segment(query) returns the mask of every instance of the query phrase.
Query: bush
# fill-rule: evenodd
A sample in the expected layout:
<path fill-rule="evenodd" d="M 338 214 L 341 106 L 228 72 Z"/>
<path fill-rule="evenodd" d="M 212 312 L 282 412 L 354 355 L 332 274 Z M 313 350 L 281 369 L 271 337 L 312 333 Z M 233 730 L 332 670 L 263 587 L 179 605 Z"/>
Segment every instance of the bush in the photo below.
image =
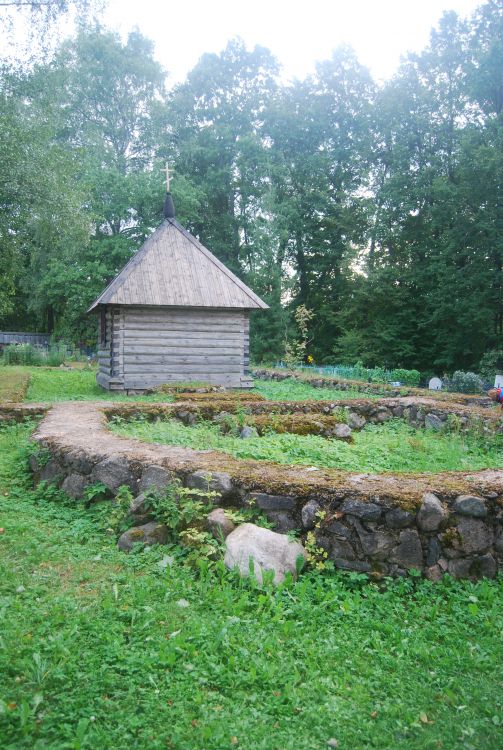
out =
<path fill-rule="evenodd" d="M 51 344 L 48 349 L 34 346 L 31 344 L 11 344 L 5 347 L 1 359 L 1 364 L 6 365 L 48 366 L 55 367 L 60 366 L 71 356 L 66 344 Z"/>
<path fill-rule="evenodd" d="M 10 344 L 4 348 L 2 356 L 2 362 L 6 365 L 39 365 L 43 364 L 43 350 L 30 344 Z"/>
<path fill-rule="evenodd" d="M 380 383 L 389 383 L 398 381 L 404 385 L 413 386 L 418 386 L 420 381 L 421 376 L 419 371 L 400 368 L 388 370 L 383 367 L 366 368 L 360 361 L 353 365 L 335 364 L 319 367 L 315 367 L 316 371 L 350 380 L 366 381 Z"/>
<path fill-rule="evenodd" d="M 485 353 L 481 359 L 479 365 L 479 371 L 482 378 L 492 384 L 494 381 L 495 375 L 499 374 L 503 374 L 503 349 L 494 349 Z"/>
<path fill-rule="evenodd" d="M 408 385 L 413 387 L 417 387 L 420 383 L 421 375 L 418 370 L 410 370 L 400 368 L 392 370 L 393 381 L 399 381 L 403 384 Z"/>
<path fill-rule="evenodd" d="M 452 377 L 448 384 L 448 390 L 450 391 L 462 393 L 479 393 L 483 391 L 484 387 L 482 379 L 475 373 L 471 372 L 455 371 Z"/>
<path fill-rule="evenodd" d="M 52 344 L 49 348 L 45 353 L 45 362 L 48 366 L 55 367 L 59 366 L 65 362 L 70 356 L 70 352 L 65 344 Z"/>

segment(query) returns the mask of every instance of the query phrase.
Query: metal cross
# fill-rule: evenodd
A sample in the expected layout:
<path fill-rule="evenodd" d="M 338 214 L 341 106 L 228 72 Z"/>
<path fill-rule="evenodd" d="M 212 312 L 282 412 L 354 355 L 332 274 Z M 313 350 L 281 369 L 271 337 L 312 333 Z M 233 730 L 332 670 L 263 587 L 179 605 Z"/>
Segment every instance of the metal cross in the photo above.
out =
<path fill-rule="evenodd" d="M 170 169 L 169 164 L 167 161 L 166 164 L 165 168 L 160 170 L 166 173 L 166 190 L 169 194 L 170 190 L 170 182 L 172 169 Z"/>

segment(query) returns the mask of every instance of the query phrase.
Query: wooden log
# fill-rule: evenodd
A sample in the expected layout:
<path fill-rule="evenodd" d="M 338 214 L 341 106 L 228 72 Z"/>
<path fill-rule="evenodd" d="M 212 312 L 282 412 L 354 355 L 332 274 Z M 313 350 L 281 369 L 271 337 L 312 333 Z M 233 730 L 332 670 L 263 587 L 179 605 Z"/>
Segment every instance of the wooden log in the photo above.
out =
<path fill-rule="evenodd" d="M 144 365 L 140 363 L 127 363 L 125 368 L 124 375 L 130 375 L 134 373 L 141 373 L 154 374 L 158 373 L 163 376 L 168 373 L 175 374 L 188 374 L 192 375 L 197 374 L 201 376 L 196 379 L 205 379 L 205 375 L 230 372 L 235 373 L 242 374 L 240 363 L 234 364 L 207 364 L 203 363 L 197 364 L 186 364 Z"/>
<path fill-rule="evenodd" d="M 180 356 L 209 357 L 216 357 L 233 356 L 242 358 L 242 350 L 240 347 L 210 346 L 194 347 L 176 346 L 160 346 L 150 347 L 142 345 L 137 345 L 133 346 L 124 346 L 124 357 L 129 357 L 133 356 L 147 359 L 151 356 L 175 357 Z"/>

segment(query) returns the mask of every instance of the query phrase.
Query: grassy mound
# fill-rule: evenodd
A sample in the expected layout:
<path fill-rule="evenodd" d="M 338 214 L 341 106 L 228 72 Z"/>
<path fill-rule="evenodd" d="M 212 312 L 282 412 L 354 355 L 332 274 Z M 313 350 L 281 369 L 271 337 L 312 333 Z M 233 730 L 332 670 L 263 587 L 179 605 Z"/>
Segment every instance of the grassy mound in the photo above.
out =
<path fill-rule="evenodd" d="M 243 403 L 253 403 L 265 401 L 265 396 L 258 393 L 233 391 L 227 392 L 211 392 L 201 393 L 184 391 L 182 392 L 175 392 L 174 397 L 175 401 L 188 401 L 198 403 L 211 403 L 216 401 L 224 403 L 236 404 Z"/>
<path fill-rule="evenodd" d="M 269 432 L 273 432 L 278 434 L 313 435 L 324 435 L 331 432 L 337 425 L 344 421 L 342 416 L 333 415 L 295 413 L 290 415 L 270 414 L 255 415 L 246 419 L 248 425 L 255 426 L 260 436 L 265 435 Z"/>

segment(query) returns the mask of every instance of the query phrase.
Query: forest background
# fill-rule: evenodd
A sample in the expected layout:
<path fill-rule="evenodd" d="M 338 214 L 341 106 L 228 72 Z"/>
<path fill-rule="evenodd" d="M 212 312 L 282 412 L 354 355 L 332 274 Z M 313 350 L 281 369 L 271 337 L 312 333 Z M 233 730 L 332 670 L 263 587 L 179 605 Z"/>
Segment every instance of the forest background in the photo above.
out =
<path fill-rule="evenodd" d="M 350 48 L 339 48 L 306 79 L 282 83 L 277 61 L 265 47 L 248 48 L 236 38 L 219 54 L 205 54 L 183 82 L 169 88 L 169 77 L 154 57 L 152 43 L 136 31 L 124 42 L 110 30 L 83 21 L 75 38 L 62 42 L 48 60 L 2 65 L 0 78 L 0 329 L 48 331 L 71 342 L 95 343 L 96 321 L 84 311 L 162 219 L 164 185 L 161 170 L 167 160 L 176 168 L 172 188 L 178 219 L 270 305 L 270 310 L 252 317 L 252 355 L 256 361 L 274 362 L 283 355 L 285 339 L 296 335 L 293 312 L 302 304 L 314 313 L 309 325 L 309 352 L 317 363 L 355 363 L 441 372 L 477 368 L 482 356 L 500 348 L 503 323 L 503 0 L 488 0 L 468 21 L 446 12 L 422 54 L 409 54 L 391 80 L 378 86 Z"/>

